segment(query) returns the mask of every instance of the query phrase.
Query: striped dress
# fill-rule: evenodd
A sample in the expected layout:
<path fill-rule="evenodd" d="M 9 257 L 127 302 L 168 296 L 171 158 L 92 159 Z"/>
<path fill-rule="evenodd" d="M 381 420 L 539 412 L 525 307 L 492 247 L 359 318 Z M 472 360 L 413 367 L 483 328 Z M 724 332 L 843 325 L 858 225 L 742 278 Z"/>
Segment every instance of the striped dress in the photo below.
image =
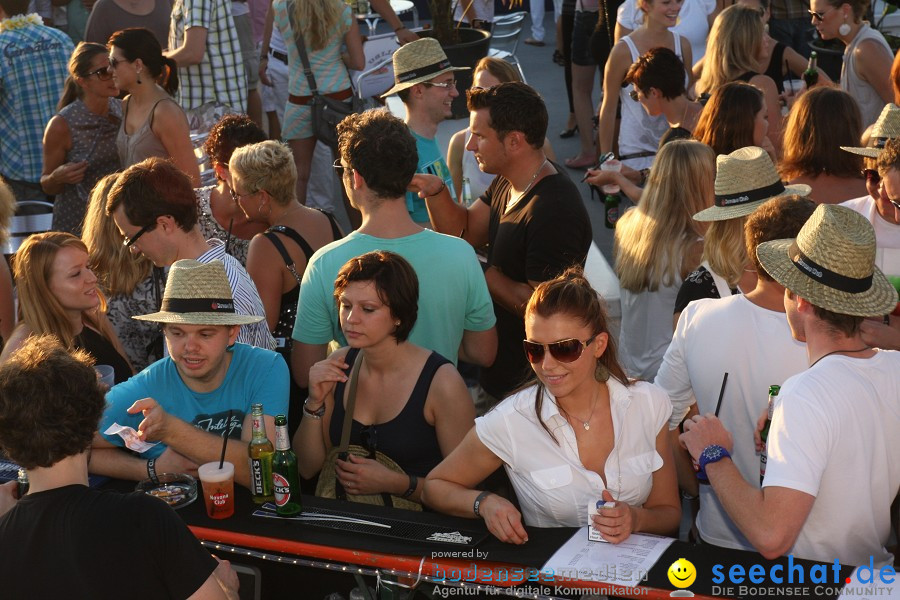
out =
<path fill-rule="evenodd" d="M 317 51 L 309 51 L 309 39 L 306 44 L 309 61 L 319 91 L 323 93 L 339 92 L 351 87 L 349 75 L 340 55 L 344 33 L 349 30 L 353 19 L 349 6 L 342 3 L 343 11 L 339 24 L 330 35 L 330 40 L 326 47 Z M 275 25 L 281 33 L 287 46 L 289 73 L 288 89 L 290 94 L 298 96 L 310 96 L 310 90 L 299 53 L 295 36 L 291 25 L 288 11 L 293 9 L 293 0 L 274 0 L 273 5 Z M 297 105 L 287 102 L 285 109 L 282 136 L 285 140 L 309 138 L 313 136 L 310 107 Z M 333 2 L 339 0 L 323 0 Z"/>

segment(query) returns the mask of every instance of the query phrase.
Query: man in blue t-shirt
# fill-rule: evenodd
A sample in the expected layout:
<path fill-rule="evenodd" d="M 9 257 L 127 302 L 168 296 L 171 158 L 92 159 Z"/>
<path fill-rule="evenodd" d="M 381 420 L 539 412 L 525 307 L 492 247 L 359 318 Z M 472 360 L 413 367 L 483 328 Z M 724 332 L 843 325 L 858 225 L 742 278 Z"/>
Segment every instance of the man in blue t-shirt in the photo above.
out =
<path fill-rule="evenodd" d="M 468 67 L 452 67 L 438 40 L 431 38 L 422 38 L 397 49 L 393 57 L 395 84 L 384 96 L 396 93 L 405 104 L 407 114 L 405 122 L 415 138 L 418 156 L 417 173 L 427 173 L 441 178 L 454 197 L 451 174 L 435 139 L 439 124 L 452 116 L 451 106 L 453 99 L 459 96 L 454 75 L 455 71 L 468 70 Z M 413 221 L 430 228 L 429 216 L 423 199 L 413 192 L 406 192 L 407 209 Z"/>
<path fill-rule="evenodd" d="M 222 435 L 227 435 L 235 440 L 227 445 L 227 460 L 235 465 L 235 481 L 248 487 L 250 478 L 247 456 L 247 442 L 251 439 L 250 404 L 262 403 L 268 437 L 274 439 L 274 414 L 288 414 L 288 370 L 284 360 L 275 352 L 235 342 L 240 325 L 256 322 L 262 317 L 235 314 L 230 285 L 221 260 L 203 263 L 193 260 L 179 260 L 171 267 L 160 312 L 133 318 L 162 323 L 169 355 L 125 382 L 112 388 L 107 395 L 107 405 L 95 441 L 90 471 L 115 477 L 138 480 L 164 472 L 196 472 L 198 465 L 220 459 Z M 122 446 L 136 451 L 140 457 L 121 451 Z"/>

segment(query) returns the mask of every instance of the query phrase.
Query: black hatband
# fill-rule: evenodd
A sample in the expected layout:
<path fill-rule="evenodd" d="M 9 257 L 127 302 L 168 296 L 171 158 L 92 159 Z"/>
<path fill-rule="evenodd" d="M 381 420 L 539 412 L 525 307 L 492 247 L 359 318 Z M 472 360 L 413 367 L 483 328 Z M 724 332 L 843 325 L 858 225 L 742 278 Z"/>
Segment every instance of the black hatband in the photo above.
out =
<path fill-rule="evenodd" d="M 867 291 L 872 287 L 873 275 L 861 278 L 853 278 L 840 274 L 820 265 L 812 260 L 799 249 L 795 240 L 789 250 L 789 256 L 794 266 L 805 275 L 829 287 L 839 291 L 856 294 Z"/>
<path fill-rule="evenodd" d="M 161 312 L 182 313 L 225 313 L 234 314 L 235 312 L 233 299 L 228 298 L 164 298 L 161 305 Z"/>
<path fill-rule="evenodd" d="M 721 207 L 727 207 L 734 206 L 765 199 L 775 196 L 784 192 L 785 190 L 784 184 L 779 180 L 767 186 L 733 194 L 715 195 L 715 205 Z"/>

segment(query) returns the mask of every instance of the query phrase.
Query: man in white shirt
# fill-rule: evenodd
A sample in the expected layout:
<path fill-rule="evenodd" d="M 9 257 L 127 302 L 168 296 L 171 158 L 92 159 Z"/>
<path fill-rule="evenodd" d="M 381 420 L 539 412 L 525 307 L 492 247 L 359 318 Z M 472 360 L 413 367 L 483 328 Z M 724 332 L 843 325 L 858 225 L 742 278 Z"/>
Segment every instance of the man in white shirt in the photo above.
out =
<path fill-rule="evenodd" d="M 236 314 L 266 317 L 264 308 L 254 283 L 242 265 L 226 252 L 224 244 L 218 240 L 205 240 L 199 228 L 197 203 L 190 179 L 170 162 L 159 158 L 149 158 L 126 169 L 111 189 L 107 201 L 107 213 L 112 216 L 124 239 L 124 245 L 135 253 L 141 253 L 159 267 L 167 267 L 181 259 L 194 259 L 206 263 L 216 260 L 223 261 L 232 289 Z M 271 350 L 275 349 L 275 342 L 264 319 L 252 324 L 242 326 L 236 341 Z"/>
<path fill-rule="evenodd" d="M 686 423 L 681 439 L 734 523 L 763 556 L 770 559 L 788 553 L 801 558 L 852 565 L 873 563 L 879 566 L 893 564 L 893 555 L 885 549 L 890 535 L 890 506 L 900 487 L 900 392 L 900 352 L 871 350 L 863 341 L 858 328 L 864 317 L 884 314 L 897 304 L 897 291 L 874 264 L 876 247 L 873 228 L 861 215 L 843 206 L 820 205 L 795 239 L 769 241 L 757 247 L 758 260 L 769 274 L 786 288 L 784 305 L 793 338 L 806 343 L 810 369 L 792 377 L 782 386 L 769 432 L 767 469 L 762 491 L 746 481 L 730 457 L 733 441 L 719 419 L 711 415 L 694 417 Z"/>
<path fill-rule="evenodd" d="M 786 379 L 807 368 L 805 345 L 792 339 L 783 306 L 784 288 L 770 277 L 756 260 L 755 248 L 761 242 L 795 236 L 817 206 L 809 199 L 797 196 L 786 196 L 767 201 L 752 213 L 745 226 L 745 242 L 758 274 L 757 287 L 744 295 L 738 294 L 722 299 L 703 299 L 692 302 L 681 314 L 673 338 L 654 382 L 668 393 L 673 405 L 673 415 L 668 424 L 677 435 L 678 427 L 694 401 L 701 415 L 716 411 L 725 372 L 728 376 L 718 416 L 735 438 L 732 459 L 743 477 L 759 488 L 760 460 L 754 441 L 757 420 L 767 406 L 767 390 L 770 385 L 782 385 Z M 752 550 L 752 546 L 727 515 L 709 485 L 699 486 L 690 468 L 681 468 L 680 486 L 696 496 L 699 487 L 700 507 L 696 523 L 703 542 L 725 547 Z M 675 456 L 684 458 L 683 465 L 688 466 L 687 458 L 675 439 Z"/>

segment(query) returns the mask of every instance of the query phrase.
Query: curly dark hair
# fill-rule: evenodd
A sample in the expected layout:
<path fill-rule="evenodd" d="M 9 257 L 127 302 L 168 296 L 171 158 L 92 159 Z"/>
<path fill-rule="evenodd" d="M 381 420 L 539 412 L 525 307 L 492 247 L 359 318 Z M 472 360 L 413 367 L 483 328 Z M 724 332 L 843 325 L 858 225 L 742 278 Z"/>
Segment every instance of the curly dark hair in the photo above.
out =
<path fill-rule="evenodd" d="M 228 114 L 223 117 L 210 129 L 208 137 L 203 146 L 204 150 L 213 162 L 227 167 L 235 148 L 266 141 L 267 137 L 263 130 L 245 114 Z"/>
<path fill-rule="evenodd" d="M 0 445 L 12 459 L 26 469 L 51 467 L 62 459 L 84 452 L 90 445 L 105 407 L 105 398 L 99 387 L 91 356 L 82 350 L 67 352 L 55 335 L 30 336 L 0 369 Z"/>
<path fill-rule="evenodd" d="M 670 49 L 663 47 L 658 47 L 650 50 L 642 55 L 630 66 L 624 79 L 625 83 L 632 83 L 645 94 L 652 88 L 658 89 L 664 98 L 671 100 L 685 94 L 685 67 L 680 58 Z"/>
<path fill-rule="evenodd" d="M 334 287 L 334 299 L 339 302 L 342 293 L 351 282 L 372 282 L 381 300 L 390 310 L 391 316 L 400 323 L 392 335 L 398 343 L 406 341 L 417 319 L 419 292 L 419 283 L 415 271 L 408 261 L 398 254 L 387 251 L 374 251 L 353 258 L 343 265 L 336 277 Z"/>
<path fill-rule="evenodd" d="M 882 151 L 876 159 L 877 168 L 882 177 L 891 169 L 900 169 L 900 140 L 896 139 L 888 139 Z"/>
<path fill-rule="evenodd" d="M 377 198 L 392 199 L 405 196 L 407 187 L 417 169 L 418 157 L 416 142 L 405 123 L 392 115 L 385 108 L 349 115 L 338 124 L 339 148 L 340 157 L 355 171 L 360 174 Z"/>
<path fill-rule="evenodd" d="M 107 214 L 112 215 L 121 204 L 128 220 L 135 226 L 143 227 L 154 223 L 160 216 L 171 215 L 182 230 L 191 231 L 198 221 L 198 209 L 191 179 L 170 161 L 157 157 L 151 157 L 129 167 L 122 173 L 109 191 L 106 208 Z"/>
<path fill-rule="evenodd" d="M 535 148 L 541 148 L 544 143 L 548 122 L 548 115 L 545 103 L 538 92 L 526 84 L 519 82 L 508 82 L 486 89 L 471 89 L 467 91 L 467 107 L 471 111 L 487 108 L 489 112 L 489 126 L 496 132 L 498 139 L 502 141 L 509 132 L 518 131 L 523 133 L 528 144 Z"/>

